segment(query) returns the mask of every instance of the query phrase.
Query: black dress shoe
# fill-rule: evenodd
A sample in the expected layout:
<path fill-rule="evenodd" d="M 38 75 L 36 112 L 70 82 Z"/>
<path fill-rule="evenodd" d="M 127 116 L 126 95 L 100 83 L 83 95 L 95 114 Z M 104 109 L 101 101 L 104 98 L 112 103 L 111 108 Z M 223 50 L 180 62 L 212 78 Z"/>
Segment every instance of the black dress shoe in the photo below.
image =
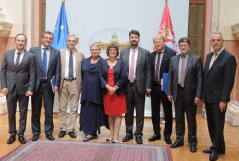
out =
<path fill-rule="evenodd" d="M 24 137 L 23 136 L 19 136 L 18 139 L 18 141 L 22 144 L 26 144 L 26 141 Z"/>
<path fill-rule="evenodd" d="M 74 131 L 71 131 L 67 134 L 70 135 L 71 138 L 76 138 L 77 137 Z"/>
<path fill-rule="evenodd" d="M 143 144 L 143 142 L 142 137 L 136 137 L 135 139 L 137 144 Z"/>
<path fill-rule="evenodd" d="M 16 136 L 15 135 L 11 135 L 7 142 L 7 144 L 11 144 L 16 140 Z"/>
<path fill-rule="evenodd" d="M 175 142 L 169 147 L 174 148 L 176 148 L 184 145 L 182 144 L 184 143 Z"/>
<path fill-rule="evenodd" d="M 211 150 L 209 149 L 205 149 L 207 150 L 203 150 L 203 153 L 211 154 Z"/>
<path fill-rule="evenodd" d="M 66 134 L 66 132 L 62 130 L 61 130 L 59 134 L 58 135 L 59 138 L 63 138 Z"/>
<path fill-rule="evenodd" d="M 147 140 L 149 141 L 154 141 L 162 139 L 160 138 L 162 137 L 158 135 L 154 135 Z"/>
<path fill-rule="evenodd" d="M 127 142 L 132 139 L 133 139 L 133 136 L 131 135 L 126 135 L 122 140 L 122 142 Z"/>
<path fill-rule="evenodd" d="M 190 148 L 190 152 L 194 153 L 195 151 L 196 153 L 197 149 L 196 145 L 191 145 Z"/>
<path fill-rule="evenodd" d="M 172 144 L 172 139 L 171 141 L 170 137 L 165 137 L 165 142 L 168 144 Z"/>
<path fill-rule="evenodd" d="M 39 139 L 39 135 L 35 135 L 32 137 L 32 141 L 37 141 Z"/>
<path fill-rule="evenodd" d="M 218 153 L 216 152 L 212 152 L 209 157 L 209 159 L 210 161 L 214 161 L 218 160 Z"/>
<path fill-rule="evenodd" d="M 51 141 L 55 140 L 55 139 L 52 134 L 48 134 L 47 136 L 46 134 L 46 138 L 49 138 L 47 139 Z"/>

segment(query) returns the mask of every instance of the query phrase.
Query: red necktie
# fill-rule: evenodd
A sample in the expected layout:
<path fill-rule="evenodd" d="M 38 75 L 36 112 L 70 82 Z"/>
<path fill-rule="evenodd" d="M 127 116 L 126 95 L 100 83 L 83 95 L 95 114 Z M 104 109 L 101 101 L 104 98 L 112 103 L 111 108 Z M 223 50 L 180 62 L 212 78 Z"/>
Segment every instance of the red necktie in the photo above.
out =
<path fill-rule="evenodd" d="M 134 81 L 134 73 L 135 59 L 135 50 L 132 50 L 132 54 L 130 66 L 130 74 L 129 78 L 131 83 L 135 82 Z"/>
<path fill-rule="evenodd" d="M 156 66 L 154 75 L 154 79 L 155 81 L 159 81 L 159 74 L 160 60 L 160 56 L 161 52 L 160 52 L 156 55 L 158 55 Z"/>
<path fill-rule="evenodd" d="M 182 58 L 181 67 L 181 76 L 180 83 L 181 87 L 184 87 L 185 75 L 186 65 L 185 67 L 186 62 L 186 58 L 187 57 L 183 56 L 182 56 L 181 60 Z"/>
<path fill-rule="evenodd" d="M 20 57 L 21 53 L 19 52 L 18 51 L 16 60 L 15 65 L 16 69 L 18 69 L 20 65 Z"/>

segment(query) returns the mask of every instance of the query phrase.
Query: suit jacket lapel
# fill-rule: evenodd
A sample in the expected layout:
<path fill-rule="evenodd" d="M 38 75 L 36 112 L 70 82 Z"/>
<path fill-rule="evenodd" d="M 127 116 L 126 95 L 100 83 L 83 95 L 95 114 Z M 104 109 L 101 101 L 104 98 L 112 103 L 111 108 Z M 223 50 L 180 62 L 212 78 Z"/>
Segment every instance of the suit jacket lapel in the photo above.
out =
<path fill-rule="evenodd" d="M 176 69 L 180 69 L 179 68 L 179 64 L 180 56 L 182 54 L 177 55 L 177 58 L 175 63 Z M 176 74 L 178 79 L 178 75 L 179 71 L 178 70 L 176 71 L 177 73 Z"/>
<path fill-rule="evenodd" d="M 54 55 L 52 48 L 50 48 L 50 55 L 48 64 L 47 71 L 48 71 L 52 63 L 51 63 L 53 59 Z"/>
<path fill-rule="evenodd" d="M 41 47 L 40 47 L 38 48 L 37 49 L 37 53 L 39 53 L 34 56 L 38 57 L 35 59 L 37 59 L 37 63 L 38 63 L 41 70 L 42 70 L 42 61 L 40 60 L 42 60 L 41 56 L 42 58 L 41 54 L 42 56 Z"/>
<path fill-rule="evenodd" d="M 65 72 L 66 60 L 66 49 L 62 51 L 64 52 L 61 53 L 61 57 L 62 63 L 61 61 L 62 74 L 63 78 L 65 76 Z"/>
<path fill-rule="evenodd" d="M 130 60 L 130 48 L 128 48 L 126 53 L 124 53 L 127 57 L 127 59 L 125 60 L 129 61 L 125 63 L 129 66 L 127 67 L 130 68 L 130 62 L 129 64 Z"/>
<path fill-rule="evenodd" d="M 28 53 L 25 51 L 24 50 L 24 54 L 19 66 L 18 70 L 19 70 L 26 59 Z"/>
<path fill-rule="evenodd" d="M 212 65 L 210 69 L 210 72 L 212 68 L 213 69 L 217 63 L 219 63 L 223 56 L 224 52 L 224 49 L 218 56 Z"/>
<path fill-rule="evenodd" d="M 189 67 L 190 66 L 192 61 L 193 61 L 193 58 L 191 54 L 189 53 L 186 67 L 185 77 L 186 77 Z"/>
<path fill-rule="evenodd" d="M 16 68 L 14 62 L 14 58 L 16 50 L 12 50 L 14 51 L 10 53 L 10 57 L 12 58 L 12 65 L 15 70 L 16 70 Z"/>
<path fill-rule="evenodd" d="M 142 57 L 142 54 L 141 49 L 142 48 L 138 47 L 138 52 L 137 59 L 136 66 L 135 66 L 137 70 L 137 67 L 141 59 L 140 57 Z"/>

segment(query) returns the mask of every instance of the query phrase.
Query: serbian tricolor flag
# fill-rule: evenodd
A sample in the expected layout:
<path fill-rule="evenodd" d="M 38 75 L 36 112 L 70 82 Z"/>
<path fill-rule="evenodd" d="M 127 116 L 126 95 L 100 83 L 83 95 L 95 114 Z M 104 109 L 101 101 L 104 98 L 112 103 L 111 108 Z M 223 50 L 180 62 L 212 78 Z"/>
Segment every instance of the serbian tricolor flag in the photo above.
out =
<path fill-rule="evenodd" d="M 174 33 L 172 24 L 169 10 L 168 6 L 168 2 L 166 0 L 166 2 L 163 13 L 161 21 L 159 30 L 158 34 L 161 34 L 165 36 L 166 46 L 173 50 L 177 53 L 178 53 L 178 51 L 177 42 L 176 42 Z"/>

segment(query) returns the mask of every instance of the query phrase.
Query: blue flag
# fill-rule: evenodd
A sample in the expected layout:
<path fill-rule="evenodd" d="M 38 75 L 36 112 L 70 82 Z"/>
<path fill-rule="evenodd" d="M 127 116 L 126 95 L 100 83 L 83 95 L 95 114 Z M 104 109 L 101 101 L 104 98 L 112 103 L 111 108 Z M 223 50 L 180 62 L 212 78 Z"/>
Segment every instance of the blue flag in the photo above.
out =
<path fill-rule="evenodd" d="M 55 27 L 54 34 L 54 38 L 51 46 L 54 48 L 59 49 L 67 48 L 66 47 L 66 37 L 69 33 L 67 21 L 65 10 L 65 3 L 63 0 L 61 7 L 58 17 Z"/>

